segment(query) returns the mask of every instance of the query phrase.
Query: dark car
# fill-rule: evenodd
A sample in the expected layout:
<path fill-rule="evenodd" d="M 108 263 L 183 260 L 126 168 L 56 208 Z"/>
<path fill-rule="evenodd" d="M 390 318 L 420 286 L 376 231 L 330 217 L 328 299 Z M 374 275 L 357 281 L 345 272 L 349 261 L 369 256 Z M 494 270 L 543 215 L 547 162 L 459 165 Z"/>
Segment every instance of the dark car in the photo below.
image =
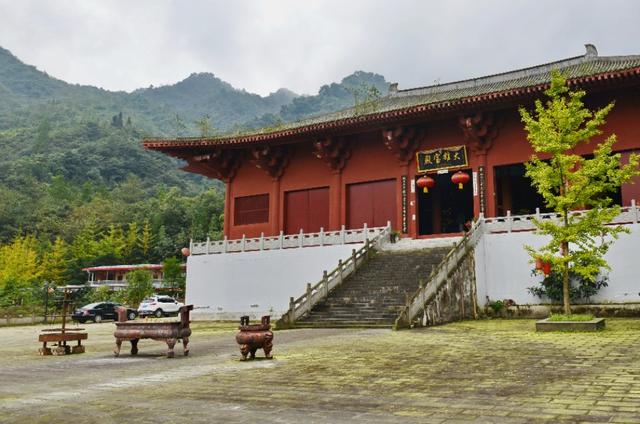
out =
<path fill-rule="evenodd" d="M 94 321 L 96 324 L 104 320 L 117 320 L 117 313 L 116 308 L 122 305 L 112 302 L 98 302 L 96 303 L 92 303 L 75 310 L 72 316 L 73 321 L 83 323 L 87 321 Z M 134 320 L 137 316 L 137 311 L 131 308 L 127 308 L 127 320 Z"/>

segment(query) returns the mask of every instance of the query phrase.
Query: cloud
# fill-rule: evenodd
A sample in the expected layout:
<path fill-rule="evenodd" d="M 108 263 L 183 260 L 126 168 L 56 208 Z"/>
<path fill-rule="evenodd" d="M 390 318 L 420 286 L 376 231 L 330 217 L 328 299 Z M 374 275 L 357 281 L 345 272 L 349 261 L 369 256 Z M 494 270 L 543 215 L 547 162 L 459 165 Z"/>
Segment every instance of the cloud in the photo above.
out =
<path fill-rule="evenodd" d="M 613 0 L 608 1 L 550 0 L 527 1 L 475 0 L 422 1 L 404 0 L 387 1 L 371 0 L 260 1 L 256 0 L 217 1 L 137 0 L 56 0 L 0 0 L 0 38 L 2 44 L 24 61 L 68 82 L 94 85 L 113 90 L 131 90 L 141 87 L 174 83 L 194 72 L 212 72 L 237 87 L 265 95 L 283 86 L 301 93 L 315 93 L 320 85 L 339 80 L 357 69 L 378 72 L 405 88 L 481 76 L 583 54 L 583 43 L 595 43 L 602 55 L 638 54 L 640 2 Z"/>

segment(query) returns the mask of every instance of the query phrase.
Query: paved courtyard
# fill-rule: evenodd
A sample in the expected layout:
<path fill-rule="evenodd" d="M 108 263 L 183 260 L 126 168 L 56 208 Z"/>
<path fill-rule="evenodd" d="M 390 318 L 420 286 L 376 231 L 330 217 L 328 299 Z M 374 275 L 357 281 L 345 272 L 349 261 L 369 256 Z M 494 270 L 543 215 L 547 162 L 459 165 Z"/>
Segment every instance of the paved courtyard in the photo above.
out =
<path fill-rule="evenodd" d="M 86 324 L 89 334 L 86 354 L 61 357 L 41 357 L 36 354 L 38 327 L 0 328 L 0 423 L 42 423 L 65 422 L 90 423 L 263 423 L 442 423 L 617 422 L 640 423 L 640 320 L 610 320 L 606 331 L 596 333 L 535 334 L 531 320 L 463 322 L 434 328 L 397 332 L 382 330 L 295 330 L 275 332 L 274 360 L 241 361 L 234 340 L 234 324 L 195 323 L 190 356 L 165 359 L 163 343 L 142 340 L 139 357 L 112 357 L 114 324 Z"/>

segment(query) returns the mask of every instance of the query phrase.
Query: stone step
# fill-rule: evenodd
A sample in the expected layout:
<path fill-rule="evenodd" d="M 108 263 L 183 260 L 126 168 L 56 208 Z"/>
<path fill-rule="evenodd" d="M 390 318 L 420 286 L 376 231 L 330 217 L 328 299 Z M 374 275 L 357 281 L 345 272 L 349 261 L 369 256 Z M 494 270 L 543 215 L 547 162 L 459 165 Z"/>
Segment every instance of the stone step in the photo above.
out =
<path fill-rule="evenodd" d="M 438 265 L 450 249 L 437 248 L 417 251 L 401 252 L 379 252 L 372 256 L 364 266 L 348 278 L 325 299 L 314 307 L 310 314 L 297 322 L 295 326 L 301 328 L 313 327 L 358 328 L 371 327 L 390 328 L 405 305 L 407 296 L 413 295 L 419 287 L 419 281 L 426 279 L 433 268 Z"/>

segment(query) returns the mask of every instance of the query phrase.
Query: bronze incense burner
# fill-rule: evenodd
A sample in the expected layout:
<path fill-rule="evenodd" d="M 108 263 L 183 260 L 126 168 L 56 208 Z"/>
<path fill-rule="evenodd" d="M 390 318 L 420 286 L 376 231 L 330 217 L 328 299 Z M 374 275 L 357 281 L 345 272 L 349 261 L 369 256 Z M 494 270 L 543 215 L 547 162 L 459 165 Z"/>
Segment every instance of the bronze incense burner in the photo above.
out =
<path fill-rule="evenodd" d="M 189 353 L 188 342 L 191 334 L 189 314 L 194 305 L 187 305 L 180 308 L 180 321 L 176 322 L 155 322 L 127 321 L 126 312 L 126 308 L 122 307 L 118 308 L 118 319 L 114 335 L 116 339 L 116 349 L 114 352 L 115 356 L 119 356 L 121 345 L 123 341 L 130 341 L 131 345 L 131 355 L 136 355 L 138 351 L 137 345 L 139 340 L 147 338 L 160 341 L 165 341 L 168 347 L 167 357 L 171 358 L 174 357 L 174 346 L 178 340 L 182 340 L 184 354 L 186 357 Z"/>
<path fill-rule="evenodd" d="M 236 341 L 240 346 L 240 351 L 244 361 L 249 354 L 251 359 L 255 359 L 255 354 L 258 349 L 263 349 L 267 359 L 272 359 L 271 351 L 273 347 L 273 334 L 270 330 L 270 316 L 263 316 L 260 324 L 249 324 L 249 316 L 242 316 L 240 324 L 239 331 L 236 336 Z"/>

